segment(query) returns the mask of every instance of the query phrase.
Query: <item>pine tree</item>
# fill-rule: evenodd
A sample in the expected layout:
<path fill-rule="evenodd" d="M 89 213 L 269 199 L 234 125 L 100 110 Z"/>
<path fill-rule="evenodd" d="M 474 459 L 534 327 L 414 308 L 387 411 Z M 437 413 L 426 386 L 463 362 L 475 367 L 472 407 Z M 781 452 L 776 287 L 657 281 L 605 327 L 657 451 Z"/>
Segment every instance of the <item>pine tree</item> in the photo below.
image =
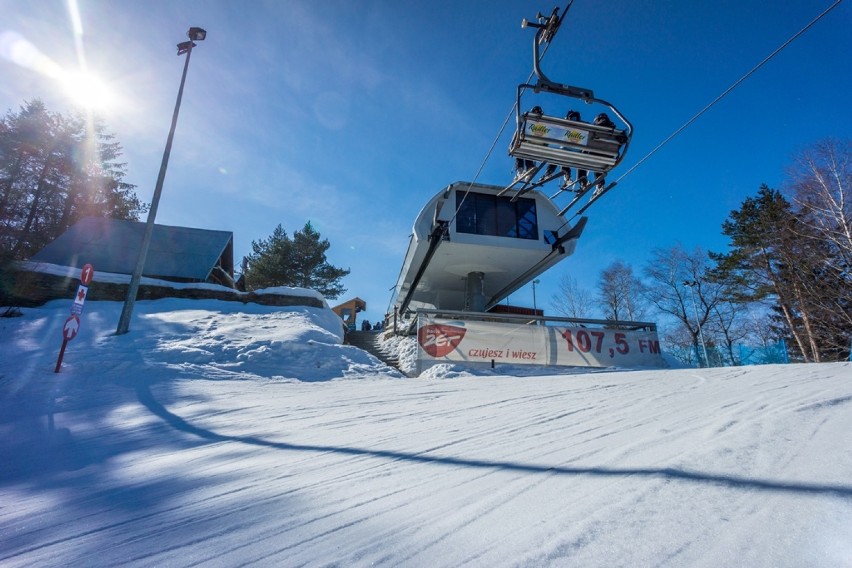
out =
<path fill-rule="evenodd" d="M 84 216 L 98 216 L 119 219 L 136 219 L 145 209 L 133 192 L 134 186 L 124 182 L 125 165 L 116 161 L 121 154 L 121 147 L 98 121 L 91 123 L 79 116 L 67 116 L 50 112 L 39 99 L 25 104 L 17 113 L 9 111 L 0 121 L 0 256 L 24 260 L 53 240 Z"/>
<path fill-rule="evenodd" d="M 744 301 L 770 301 L 804 361 L 821 361 L 834 347 L 832 337 L 838 333 L 830 323 L 837 305 L 835 300 L 838 286 L 842 286 L 827 268 L 828 248 L 801 219 L 780 192 L 763 185 L 756 196 L 745 200 L 739 210 L 733 211 L 723 225 L 723 233 L 731 239 L 730 253 L 715 256 L 718 275 L 728 275 L 737 288 L 737 296 Z"/>
<path fill-rule="evenodd" d="M 279 223 L 268 240 L 252 241 L 252 253 L 246 259 L 247 270 L 244 275 L 247 289 L 251 290 L 279 286 L 293 286 L 294 279 L 292 269 L 292 241 Z"/>
<path fill-rule="evenodd" d="M 253 253 L 247 257 L 247 265 L 245 279 L 248 290 L 279 286 L 301 287 L 316 290 L 328 299 L 335 299 L 346 291 L 340 282 L 343 277 L 349 274 L 349 270 L 336 267 L 328 263 L 325 254 L 331 245 L 327 239 L 323 239 L 308 221 L 302 230 L 296 231 L 291 239 L 279 224 L 269 239 L 252 243 Z"/>
<path fill-rule="evenodd" d="M 331 247 L 328 239 L 321 239 L 319 234 L 308 221 L 301 231 L 296 231 L 293 238 L 293 269 L 299 286 L 316 290 L 327 298 L 335 299 L 347 290 L 339 283 L 343 277 L 349 274 L 349 270 L 336 267 L 328 263 L 325 252 Z"/>

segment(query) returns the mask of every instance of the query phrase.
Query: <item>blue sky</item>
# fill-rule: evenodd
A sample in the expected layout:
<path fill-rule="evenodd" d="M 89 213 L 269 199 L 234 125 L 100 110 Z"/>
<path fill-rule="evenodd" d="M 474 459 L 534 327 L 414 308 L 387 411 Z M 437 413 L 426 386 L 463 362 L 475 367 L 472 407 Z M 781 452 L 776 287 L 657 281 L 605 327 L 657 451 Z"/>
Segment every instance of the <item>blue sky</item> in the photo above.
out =
<path fill-rule="evenodd" d="M 367 319 L 376 320 L 387 307 L 416 215 L 429 198 L 451 182 L 473 180 L 514 103 L 516 86 L 527 79 L 532 67 L 532 31 L 521 29 L 520 20 L 551 11 L 557 4 L 525 1 L 180 1 L 77 0 L 82 35 L 75 35 L 65 0 L 0 0 L 0 110 L 17 109 L 26 100 L 42 98 L 52 110 L 67 111 L 73 103 L 58 81 L 13 61 L 12 42 L 26 41 L 61 69 L 78 70 L 82 52 L 89 72 L 99 77 L 111 95 L 99 111 L 124 148 L 128 182 L 135 184 L 139 198 L 150 202 L 168 130 L 184 60 L 174 50 L 191 25 L 206 28 L 209 37 L 194 50 L 157 223 L 234 231 L 235 262 L 250 251 L 251 240 L 266 239 L 279 223 L 291 234 L 309 220 L 331 243 L 329 261 L 351 269 L 343 299 L 357 295 L 368 302 Z M 639 271 L 653 249 L 677 244 L 720 251 L 727 244 L 719 229 L 726 216 L 763 183 L 783 188 L 785 170 L 799 150 L 827 136 L 849 137 L 852 118 L 848 105 L 852 88 L 852 4 L 843 3 L 626 178 L 589 211 L 590 220 L 575 254 L 544 276 L 535 296 L 546 310 L 561 274 L 570 273 L 584 287 L 593 288 L 602 269 L 620 258 Z M 632 122 L 636 130 L 628 156 L 613 176 L 620 175 L 834 1 L 792 0 L 781 7 L 754 0 L 688 1 L 576 0 L 542 65 L 550 79 L 587 88 L 616 105 Z M 500 185 L 511 180 L 512 160 L 505 154 L 513 126 L 509 123 L 477 181 Z M 511 297 L 512 304 L 532 305 L 529 286 Z"/>

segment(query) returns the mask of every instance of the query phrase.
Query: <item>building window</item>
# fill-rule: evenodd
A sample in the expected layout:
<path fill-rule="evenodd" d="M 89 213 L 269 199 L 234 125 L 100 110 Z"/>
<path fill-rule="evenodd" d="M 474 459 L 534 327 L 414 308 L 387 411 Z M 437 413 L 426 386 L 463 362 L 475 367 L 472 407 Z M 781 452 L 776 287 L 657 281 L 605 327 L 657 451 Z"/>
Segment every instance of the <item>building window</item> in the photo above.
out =
<path fill-rule="evenodd" d="M 520 198 L 513 202 L 510 197 L 470 192 L 456 191 L 456 204 L 458 212 L 456 223 L 456 232 L 464 233 L 536 240 L 538 236 L 537 217 L 535 200 L 530 198 Z"/>

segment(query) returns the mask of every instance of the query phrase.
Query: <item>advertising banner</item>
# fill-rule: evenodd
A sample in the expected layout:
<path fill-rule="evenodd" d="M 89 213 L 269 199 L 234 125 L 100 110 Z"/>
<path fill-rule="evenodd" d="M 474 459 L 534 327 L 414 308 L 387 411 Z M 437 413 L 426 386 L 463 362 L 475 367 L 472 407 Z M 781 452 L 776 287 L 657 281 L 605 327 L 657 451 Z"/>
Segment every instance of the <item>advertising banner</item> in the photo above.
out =
<path fill-rule="evenodd" d="M 557 126 L 542 122 L 538 122 L 533 120 L 527 120 L 526 125 L 526 135 L 559 140 L 564 140 L 577 145 L 587 146 L 589 142 L 589 132 L 581 129 Z"/>
<path fill-rule="evenodd" d="M 418 356 L 423 368 L 439 362 L 460 363 L 528 364 L 537 365 L 603 367 L 664 367 L 657 334 L 653 331 L 631 331 L 589 327 L 549 326 L 468 320 L 453 320 L 422 313 L 418 321 Z"/>

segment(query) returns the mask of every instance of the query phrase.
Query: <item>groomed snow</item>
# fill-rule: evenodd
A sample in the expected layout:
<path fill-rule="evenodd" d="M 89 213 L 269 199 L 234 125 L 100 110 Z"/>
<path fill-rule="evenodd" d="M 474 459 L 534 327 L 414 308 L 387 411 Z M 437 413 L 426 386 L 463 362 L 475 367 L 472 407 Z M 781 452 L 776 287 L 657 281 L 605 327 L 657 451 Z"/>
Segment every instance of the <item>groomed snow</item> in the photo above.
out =
<path fill-rule="evenodd" d="M 521 377 L 433 368 L 427 377 L 407 378 L 354 347 L 340 344 L 340 322 L 328 309 L 272 307 L 203 300 L 138 301 L 129 335 L 113 336 L 121 303 L 87 302 L 79 335 L 69 343 L 61 373 L 53 373 L 70 301 L 56 301 L 0 322 L 0 562 L 2 566 L 560 566 L 852 566 L 852 367 L 850 363 L 652 371 L 620 371 Z"/>

